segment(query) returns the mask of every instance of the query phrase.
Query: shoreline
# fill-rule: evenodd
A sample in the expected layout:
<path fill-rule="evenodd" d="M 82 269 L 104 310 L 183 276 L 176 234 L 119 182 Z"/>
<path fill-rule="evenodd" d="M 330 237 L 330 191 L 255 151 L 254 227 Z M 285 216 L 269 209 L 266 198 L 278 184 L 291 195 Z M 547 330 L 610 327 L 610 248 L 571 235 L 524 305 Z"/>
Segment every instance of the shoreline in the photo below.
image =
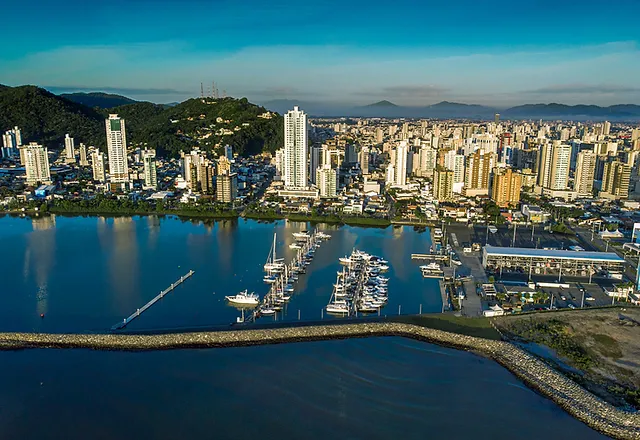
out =
<path fill-rule="evenodd" d="M 640 439 L 640 414 L 619 409 L 597 397 L 532 355 L 505 341 L 492 340 L 452 333 L 411 324 L 388 322 L 319 325 L 302 327 L 285 327 L 273 329 L 254 329 L 148 335 L 120 334 L 50 334 L 28 333 L 0 333 L 0 350 L 19 350 L 32 348 L 72 348 L 120 351 L 145 351 L 179 349 L 237 347 L 285 343 L 369 337 L 400 336 L 457 349 L 474 352 L 496 361 L 529 387 L 553 401 L 571 415 L 597 431 L 617 439 Z"/>

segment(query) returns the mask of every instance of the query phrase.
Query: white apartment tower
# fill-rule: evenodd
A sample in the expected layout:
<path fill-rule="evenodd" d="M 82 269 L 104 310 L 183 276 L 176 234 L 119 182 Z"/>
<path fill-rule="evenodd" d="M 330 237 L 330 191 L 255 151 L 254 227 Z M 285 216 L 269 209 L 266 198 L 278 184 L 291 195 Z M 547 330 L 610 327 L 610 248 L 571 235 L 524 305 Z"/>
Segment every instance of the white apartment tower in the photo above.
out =
<path fill-rule="evenodd" d="M 105 183 L 106 181 L 105 158 L 103 152 L 96 151 L 91 155 L 92 161 L 93 180 L 97 181 L 101 183 Z"/>
<path fill-rule="evenodd" d="M 156 151 L 152 149 L 146 149 L 142 151 L 142 159 L 144 167 L 144 189 L 157 189 L 157 178 L 156 155 Z"/>
<path fill-rule="evenodd" d="M 284 117 L 284 179 L 285 187 L 292 188 L 306 188 L 308 185 L 308 168 L 307 164 L 308 150 L 307 115 L 295 105 L 293 110 L 286 113 Z"/>
<path fill-rule="evenodd" d="M 328 164 L 322 167 L 317 169 L 316 174 L 316 180 L 319 191 L 320 198 L 331 198 L 336 197 L 337 193 L 337 174 L 336 170 L 331 168 Z"/>
<path fill-rule="evenodd" d="M 75 157 L 75 147 L 74 138 L 70 137 L 67 133 L 64 140 L 65 144 L 65 159 L 66 163 L 74 163 L 76 162 Z"/>
<path fill-rule="evenodd" d="M 32 185 L 39 183 L 51 183 L 50 172 L 47 148 L 44 147 L 36 143 L 31 143 L 27 146 L 22 147 L 24 151 L 25 161 L 26 183 Z"/>
<path fill-rule="evenodd" d="M 574 189 L 578 194 L 578 196 L 591 196 L 593 191 L 594 179 L 597 155 L 592 150 L 584 150 L 578 153 L 574 181 Z"/>
<path fill-rule="evenodd" d="M 394 173 L 394 181 L 395 185 L 400 186 L 406 186 L 407 169 L 408 145 L 406 141 L 402 141 L 398 146 L 395 153 Z"/>
<path fill-rule="evenodd" d="M 126 138 L 125 121 L 116 114 L 110 114 L 108 119 L 105 121 L 106 129 L 110 182 L 114 184 L 125 185 L 129 183 L 129 175 L 127 155 L 127 145 Z"/>
<path fill-rule="evenodd" d="M 568 183 L 571 154 L 572 147 L 566 144 L 562 144 L 561 141 L 553 141 L 553 143 L 548 143 L 542 146 L 540 150 L 538 164 L 538 186 L 553 190 L 566 190 Z"/>

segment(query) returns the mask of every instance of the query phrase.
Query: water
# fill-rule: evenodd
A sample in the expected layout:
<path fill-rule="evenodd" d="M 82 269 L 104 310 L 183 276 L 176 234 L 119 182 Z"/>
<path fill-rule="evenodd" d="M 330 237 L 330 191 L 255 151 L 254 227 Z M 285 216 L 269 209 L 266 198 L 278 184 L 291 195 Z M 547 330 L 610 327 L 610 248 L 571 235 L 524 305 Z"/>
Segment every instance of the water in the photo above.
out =
<path fill-rule="evenodd" d="M 550 401 L 529 390 L 500 365 L 476 355 L 400 338 L 376 338 L 255 347 L 131 353 L 82 350 L 25 350 L 0 353 L 0 439 L 143 439 L 207 438 L 360 439 L 466 439 L 603 438 L 599 434 L 574 419 Z M 289 259 L 295 253 L 288 248 L 292 232 L 308 228 L 304 223 L 229 221 L 206 224 L 167 218 L 80 218 L 50 217 L 35 219 L 0 217 L 0 245 L 3 269 L 0 296 L 0 331 L 103 331 L 129 314 L 191 268 L 196 274 L 131 324 L 131 328 L 160 328 L 231 323 L 240 314 L 224 303 L 223 296 L 246 288 L 264 294 L 262 270 L 275 230 L 278 234 L 278 250 Z M 400 303 L 403 312 L 440 311 L 441 301 L 436 280 L 424 279 L 409 254 L 426 251 L 430 244 L 428 235 L 407 227 L 378 229 L 321 226 L 334 237 L 322 245 L 289 304 L 285 319 L 317 319 L 330 296 L 339 258 L 355 247 L 381 256 L 390 261 L 390 303 L 384 311 L 394 315 Z"/>
<path fill-rule="evenodd" d="M 269 288 L 262 280 L 262 270 L 276 231 L 278 239 L 278 254 L 289 260 L 296 254 L 288 245 L 293 242 L 292 232 L 307 229 L 308 224 L 288 222 L 262 223 L 250 220 L 213 222 L 209 224 L 159 217 L 109 218 L 93 217 L 77 218 L 56 216 L 36 219 L 0 217 L 0 245 L 3 269 L 0 296 L 0 331 L 41 331 L 60 332 L 103 331 L 125 318 L 191 269 L 195 270 L 195 275 L 129 325 L 132 330 L 205 325 L 227 325 L 235 321 L 241 312 L 227 304 L 223 297 L 247 289 L 263 296 Z M 429 233 L 416 233 L 411 227 L 368 228 L 320 226 L 334 237 L 321 245 L 306 275 L 301 275 L 295 294 L 283 314 L 274 319 L 298 320 L 298 310 L 302 320 L 320 320 L 322 310 L 329 300 L 339 266 L 338 258 L 349 254 L 354 247 L 383 257 L 390 262 L 389 303 L 382 314 L 397 314 L 399 305 L 402 313 L 418 313 L 421 305 L 424 312 L 440 312 L 442 305 L 437 280 L 422 278 L 417 263 L 410 260 L 410 253 L 425 253 L 430 247 Z"/>
<path fill-rule="evenodd" d="M 578 438 L 586 440 L 604 437 L 571 417 L 550 401 L 529 390 L 507 371 L 493 362 L 468 353 L 399 338 L 376 338 L 256 347 L 135 353 L 103 352 L 83 350 L 30 350 L 0 353 L 0 439 L 130 439 L 227 438 L 243 439 L 268 438 L 321 440 L 333 438 L 358 439 L 561 439 Z"/>

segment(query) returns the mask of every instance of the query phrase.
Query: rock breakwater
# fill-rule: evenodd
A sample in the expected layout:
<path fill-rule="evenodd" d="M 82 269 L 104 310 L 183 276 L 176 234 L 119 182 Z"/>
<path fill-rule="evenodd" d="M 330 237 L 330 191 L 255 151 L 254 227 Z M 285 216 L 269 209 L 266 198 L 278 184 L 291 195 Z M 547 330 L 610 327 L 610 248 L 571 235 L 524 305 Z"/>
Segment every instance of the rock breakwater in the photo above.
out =
<path fill-rule="evenodd" d="M 126 350 L 131 351 L 194 348 L 228 347 L 318 340 L 341 339 L 358 337 L 401 336 L 480 353 L 498 362 L 529 386 L 555 402 L 569 413 L 591 427 L 609 436 L 621 439 L 640 439 L 640 414 L 618 409 L 598 398 L 532 355 L 509 343 L 472 337 L 409 324 L 385 322 L 351 324 L 238 330 L 210 332 L 174 333 L 151 335 L 121 334 L 53 334 L 31 333 L 0 333 L 0 350 L 11 350 L 33 348 L 82 348 L 100 350 Z"/>

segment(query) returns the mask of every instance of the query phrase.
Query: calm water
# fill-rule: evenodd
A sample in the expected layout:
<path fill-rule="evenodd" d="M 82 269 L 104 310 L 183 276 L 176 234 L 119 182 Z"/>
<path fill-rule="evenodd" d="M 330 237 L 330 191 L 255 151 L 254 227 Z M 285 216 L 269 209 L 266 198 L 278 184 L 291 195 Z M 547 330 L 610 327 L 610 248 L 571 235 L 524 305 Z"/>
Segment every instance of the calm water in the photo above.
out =
<path fill-rule="evenodd" d="M 34 350 L 0 353 L 0 438 L 5 439 L 228 439 L 276 438 L 289 439 L 542 439 L 594 439 L 603 437 L 572 418 L 552 403 L 526 388 L 508 372 L 493 362 L 471 354 L 399 338 L 380 338 L 241 348 L 139 353 L 98 352 L 79 350 Z"/>
<path fill-rule="evenodd" d="M 490 439 L 597 438 L 601 436 L 527 388 L 503 368 L 489 360 L 467 353 L 399 338 L 378 338 L 258 347 L 137 353 L 103 352 L 83 350 L 29 350 L 0 353 L 0 439 L 102 439 L 253 438 L 316 439 L 337 438 L 362 439 L 485 438 Z M 210 225 L 159 218 L 45 218 L 36 220 L 0 217 L 0 242 L 3 268 L 0 295 L 0 331 L 104 331 L 190 269 L 196 270 L 195 276 L 149 310 L 130 327 L 147 329 L 185 326 L 227 324 L 235 320 L 239 311 L 226 305 L 222 296 L 247 288 L 262 294 L 266 291 L 261 272 L 274 232 L 278 232 L 278 252 L 290 258 L 291 232 L 307 228 L 299 223 L 220 222 Z M 441 301 L 435 280 L 423 280 L 409 254 L 428 250 L 430 237 L 407 228 L 368 229 L 321 227 L 334 236 L 318 250 L 307 275 L 303 277 L 283 319 L 316 319 L 329 298 L 339 264 L 336 259 L 356 247 L 382 256 L 391 262 L 390 304 L 384 311 L 393 315 L 401 304 L 403 312 L 440 311 Z"/>
<path fill-rule="evenodd" d="M 195 270 L 195 275 L 133 322 L 129 328 L 158 328 L 200 325 L 231 324 L 241 313 L 225 302 L 224 296 L 246 289 L 264 295 L 269 289 L 262 281 L 262 270 L 276 231 L 278 240 L 278 254 L 290 260 L 296 252 L 288 247 L 293 241 L 292 232 L 307 229 L 306 223 L 238 221 L 223 221 L 209 224 L 156 217 L 128 218 L 71 218 L 58 216 L 37 219 L 0 217 L 0 248 L 2 252 L 2 287 L 0 293 L 0 330 L 73 331 L 103 331 L 130 314 L 191 269 Z M 378 229 L 322 226 L 333 238 L 320 247 L 306 275 L 301 276 L 294 296 L 280 318 L 298 320 L 298 309 L 303 320 L 318 320 L 331 295 L 332 284 L 340 267 L 338 258 L 350 253 L 354 247 L 383 257 L 390 262 L 390 301 L 382 313 L 397 314 L 399 305 L 402 313 L 418 313 L 421 303 L 424 312 L 441 310 L 441 298 L 436 280 L 422 278 L 417 263 L 411 261 L 410 254 L 427 250 L 430 244 L 429 233 L 416 233 L 411 227 Z"/>

